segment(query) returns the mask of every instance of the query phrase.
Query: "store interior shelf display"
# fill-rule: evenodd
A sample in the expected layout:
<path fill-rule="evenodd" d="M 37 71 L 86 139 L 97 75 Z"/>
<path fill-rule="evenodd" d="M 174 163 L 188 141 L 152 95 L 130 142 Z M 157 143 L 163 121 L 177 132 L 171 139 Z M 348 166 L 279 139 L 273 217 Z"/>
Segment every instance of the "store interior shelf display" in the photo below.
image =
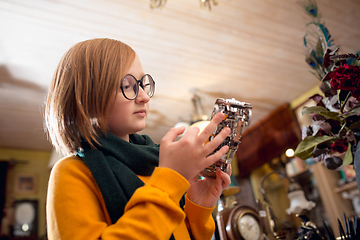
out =
<path fill-rule="evenodd" d="M 352 174 L 353 169 L 352 166 L 339 168 L 336 171 L 327 169 L 322 162 L 310 162 L 304 161 L 295 157 L 287 163 L 285 168 L 288 176 L 292 178 L 299 183 L 302 187 L 308 200 L 312 201 L 316 203 L 316 207 L 311 211 L 309 213 L 311 221 L 317 225 L 321 232 L 325 232 L 323 222 L 332 229 L 336 236 L 340 236 L 338 219 L 343 219 L 344 215 L 351 217 L 360 216 L 360 202 L 359 191 L 355 179 Z"/>

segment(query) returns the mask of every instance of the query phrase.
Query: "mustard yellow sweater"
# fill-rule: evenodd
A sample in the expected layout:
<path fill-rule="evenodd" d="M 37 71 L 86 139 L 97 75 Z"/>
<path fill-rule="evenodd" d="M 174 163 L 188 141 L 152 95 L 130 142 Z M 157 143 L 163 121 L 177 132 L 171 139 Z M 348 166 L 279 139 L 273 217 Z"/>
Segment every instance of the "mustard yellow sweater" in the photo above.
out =
<path fill-rule="evenodd" d="M 73 240 L 80 239 L 102 239 L 106 240 L 119 239 L 161 239 L 168 240 L 173 233 L 176 240 L 189 240 L 189 230 L 196 240 L 211 239 L 216 226 L 211 215 L 213 208 L 204 208 L 193 203 L 186 197 L 184 210 L 180 208 L 179 201 L 189 187 L 189 182 L 175 171 L 165 168 L 156 168 L 150 177 L 138 176 L 146 185 L 137 189 L 125 207 L 124 215 L 114 224 L 112 224 L 100 191 L 90 171 L 80 158 L 71 156 L 57 162 L 52 170 L 48 186 L 47 205 L 47 220 L 48 240 L 59 239 Z"/>

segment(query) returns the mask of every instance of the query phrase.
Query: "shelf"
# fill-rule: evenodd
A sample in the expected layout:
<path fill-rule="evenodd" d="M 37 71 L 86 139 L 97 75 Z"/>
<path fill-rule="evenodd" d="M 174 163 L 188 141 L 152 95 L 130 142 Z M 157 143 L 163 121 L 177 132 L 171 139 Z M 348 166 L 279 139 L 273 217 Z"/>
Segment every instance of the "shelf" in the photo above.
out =
<path fill-rule="evenodd" d="M 340 193 L 344 191 L 349 190 L 355 189 L 357 188 L 357 184 L 356 181 L 352 181 L 352 182 L 344 184 L 343 186 L 336 188 L 334 190 L 335 193 Z"/>

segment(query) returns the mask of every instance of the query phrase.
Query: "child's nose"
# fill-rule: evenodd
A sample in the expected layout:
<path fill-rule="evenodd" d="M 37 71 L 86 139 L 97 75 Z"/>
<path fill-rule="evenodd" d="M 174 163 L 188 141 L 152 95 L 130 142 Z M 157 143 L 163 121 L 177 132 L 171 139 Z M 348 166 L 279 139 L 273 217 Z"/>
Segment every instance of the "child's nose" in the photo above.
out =
<path fill-rule="evenodd" d="M 139 85 L 139 90 L 138 95 L 135 99 L 135 101 L 143 102 L 147 102 L 151 99 L 150 98 L 143 88 L 140 86 Z"/>

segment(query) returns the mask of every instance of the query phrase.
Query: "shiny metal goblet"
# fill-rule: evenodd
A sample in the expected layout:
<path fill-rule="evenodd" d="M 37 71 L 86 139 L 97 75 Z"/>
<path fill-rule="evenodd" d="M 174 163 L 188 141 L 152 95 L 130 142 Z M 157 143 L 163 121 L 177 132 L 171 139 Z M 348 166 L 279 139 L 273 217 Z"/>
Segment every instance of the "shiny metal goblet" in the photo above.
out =
<path fill-rule="evenodd" d="M 231 161 L 234 155 L 237 150 L 237 147 L 240 142 L 242 132 L 244 127 L 249 126 L 251 119 L 251 113 L 252 106 L 248 103 L 238 101 L 233 98 L 231 99 L 226 99 L 220 98 L 216 100 L 211 117 L 211 119 L 219 112 L 225 113 L 225 117 L 221 123 L 217 127 L 209 138 L 208 142 L 212 140 L 216 135 L 220 133 L 223 128 L 228 127 L 231 129 L 231 132 L 212 154 L 219 150 L 223 146 L 228 145 L 229 149 L 226 154 L 223 155 L 220 160 L 208 167 L 201 171 L 199 175 L 205 177 L 216 177 L 216 169 L 219 168 L 224 172 L 228 172 Z"/>

